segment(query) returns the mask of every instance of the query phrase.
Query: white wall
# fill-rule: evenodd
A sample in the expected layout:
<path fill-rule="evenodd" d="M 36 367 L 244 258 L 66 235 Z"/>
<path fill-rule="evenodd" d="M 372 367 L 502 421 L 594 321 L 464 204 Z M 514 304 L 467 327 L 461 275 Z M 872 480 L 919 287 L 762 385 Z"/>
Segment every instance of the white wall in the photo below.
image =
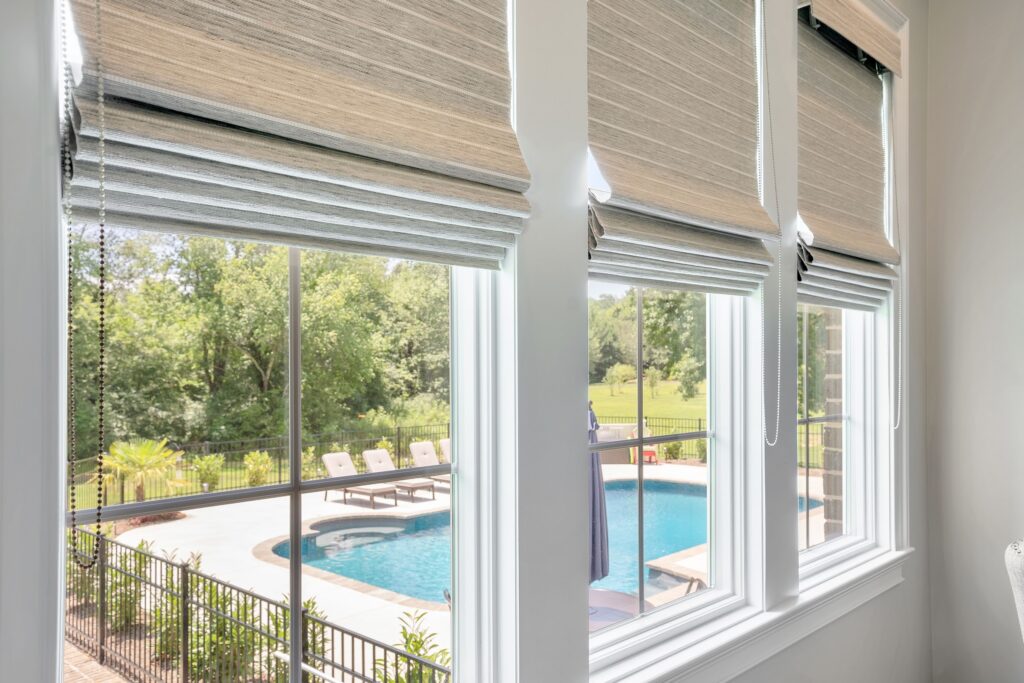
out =
<path fill-rule="evenodd" d="M 3 0 L 0 4 L 0 680 L 44 682 L 55 678 L 60 625 L 57 589 L 60 566 L 60 521 L 61 432 L 57 406 L 61 405 L 57 359 L 60 354 L 60 241 L 57 207 L 58 174 L 56 65 L 54 59 L 54 5 L 46 0 Z"/>
<path fill-rule="evenodd" d="M 933 620 L 933 669 L 937 683 L 972 681 L 996 683 L 1024 680 L 1024 651 L 1002 558 L 1007 543 L 1024 535 L 1024 433 L 1021 429 L 1024 377 L 1024 271 L 1019 264 L 1024 242 L 1024 55 L 1020 50 L 1024 3 L 1019 0 L 932 0 L 930 7 L 928 159 L 928 275 L 927 288 L 929 401 L 927 418 L 929 477 L 930 573 Z"/>
<path fill-rule="evenodd" d="M 911 264 L 911 299 L 908 309 L 908 326 L 914 341 L 909 351 L 911 383 L 907 389 L 906 428 L 910 430 L 910 543 L 917 550 L 904 569 L 905 582 L 734 680 L 744 683 L 802 682 L 859 683 L 866 681 L 917 683 L 931 680 L 929 603 L 927 553 L 926 475 L 924 439 L 925 397 L 934 394 L 933 386 L 926 387 L 924 358 L 926 322 L 925 287 L 927 253 L 925 248 L 926 104 L 927 77 L 932 65 L 927 64 L 928 0 L 894 0 L 894 4 L 908 17 L 910 37 L 909 71 L 910 85 L 910 203 L 911 223 L 909 227 Z M 970 681 L 993 681 L 997 678 L 948 678 L 963 683 Z"/>

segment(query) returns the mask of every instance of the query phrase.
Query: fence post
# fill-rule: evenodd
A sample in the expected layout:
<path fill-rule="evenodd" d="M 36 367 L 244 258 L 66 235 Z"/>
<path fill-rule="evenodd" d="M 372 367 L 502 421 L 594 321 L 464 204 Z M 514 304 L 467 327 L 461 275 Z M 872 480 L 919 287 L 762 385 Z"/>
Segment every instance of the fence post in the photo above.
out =
<path fill-rule="evenodd" d="M 307 661 L 307 655 L 309 646 L 308 629 L 308 611 L 304 606 L 301 611 L 302 617 L 302 632 L 301 637 L 302 659 L 304 663 Z M 309 673 L 304 671 L 302 675 L 302 679 L 303 683 L 311 683 L 311 678 Z"/>
<path fill-rule="evenodd" d="M 402 461 L 404 450 L 403 452 L 401 441 L 401 427 L 396 425 L 396 439 L 395 444 L 397 464 L 399 469 L 403 468 L 402 467 Z"/>
<path fill-rule="evenodd" d="M 189 677 L 189 666 L 190 648 L 189 635 L 190 631 L 189 616 L 190 589 L 189 582 L 189 570 L 187 562 L 183 562 L 179 567 L 180 595 L 180 611 L 179 618 L 181 629 L 181 683 L 188 683 Z"/>
<path fill-rule="evenodd" d="M 107 543 L 102 533 L 96 535 L 96 541 L 99 545 L 97 564 L 99 576 L 99 608 L 98 631 L 98 655 L 97 660 L 102 665 L 105 661 L 107 609 Z"/>

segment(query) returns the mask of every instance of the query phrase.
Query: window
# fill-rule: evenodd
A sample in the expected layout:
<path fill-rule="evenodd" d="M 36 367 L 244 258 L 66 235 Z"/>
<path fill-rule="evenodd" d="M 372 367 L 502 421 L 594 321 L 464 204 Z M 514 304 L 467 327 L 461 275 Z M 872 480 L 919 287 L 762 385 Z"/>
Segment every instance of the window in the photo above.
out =
<path fill-rule="evenodd" d="M 330 676 L 400 681 L 414 670 L 446 681 L 452 668 L 452 567 L 451 280 L 450 267 L 383 257 L 301 249 L 208 237 L 108 229 L 106 308 L 106 451 L 103 479 L 96 476 L 98 327 L 96 227 L 84 225 L 73 230 L 74 350 L 76 501 L 88 520 L 102 486 L 107 504 L 102 540 L 84 526 L 77 540 L 80 561 L 98 547 L 98 566 L 86 570 L 76 565 L 70 533 L 65 622 L 69 657 L 84 652 L 132 680 L 282 680 L 288 673 L 291 610 L 301 610 L 304 665 Z"/>
<path fill-rule="evenodd" d="M 709 466 L 707 352 L 707 296 L 700 293 L 627 286 L 591 280 L 589 304 L 591 463 L 599 467 L 603 490 L 595 493 L 592 536 L 602 537 L 601 525 L 607 523 L 607 547 L 598 543 L 596 554 L 606 553 L 607 558 L 592 557 L 590 600 L 590 629 L 594 631 L 705 590 L 712 585 L 710 503 L 713 494 Z"/>

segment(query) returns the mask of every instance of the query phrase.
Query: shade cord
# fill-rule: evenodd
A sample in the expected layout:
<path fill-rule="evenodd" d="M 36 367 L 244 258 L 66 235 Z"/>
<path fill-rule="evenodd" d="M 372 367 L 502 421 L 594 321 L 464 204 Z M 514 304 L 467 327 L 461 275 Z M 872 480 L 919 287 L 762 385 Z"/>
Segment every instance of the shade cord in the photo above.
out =
<path fill-rule="evenodd" d="M 80 569 L 89 570 L 98 562 L 102 539 L 102 511 L 105 501 L 104 467 L 105 426 L 106 332 L 105 147 L 105 84 L 101 59 L 102 49 L 102 25 L 100 0 L 95 0 L 97 45 L 96 68 L 100 131 L 99 135 L 98 284 L 97 306 L 98 310 L 97 421 L 98 445 L 95 478 L 97 485 L 96 517 L 95 521 L 96 537 L 88 554 L 80 551 L 79 538 L 77 487 L 77 435 L 76 424 L 77 410 L 74 368 L 74 285 L 73 212 L 71 196 L 72 178 L 71 136 L 74 110 L 72 99 L 73 76 L 67 53 L 68 7 L 64 3 L 61 14 L 61 43 L 64 82 L 63 86 L 64 104 L 61 126 L 63 149 L 62 160 L 63 164 L 62 203 L 67 232 L 67 409 L 70 528 L 73 561 Z"/>
<path fill-rule="evenodd" d="M 769 440 L 768 435 L 767 405 L 762 408 L 762 435 L 767 447 L 774 447 L 779 439 L 781 416 L 781 372 L 782 296 L 782 240 L 779 236 L 776 265 L 777 269 L 777 309 L 776 364 L 777 370 L 776 393 L 776 413 L 773 437 Z M 761 1 L 761 36 L 764 70 L 765 102 L 768 139 L 771 155 L 773 194 L 776 221 L 781 223 L 781 214 L 778 193 L 775 146 L 768 62 L 768 48 L 766 24 L 766 0 Z M 767 385 L 765 364 L 766 330 L 765 323 L 767 312 L 766 298 L 762 295 L 762 312 L 761 321 L 762 343 L 761 365 L 762 387 Z"/>

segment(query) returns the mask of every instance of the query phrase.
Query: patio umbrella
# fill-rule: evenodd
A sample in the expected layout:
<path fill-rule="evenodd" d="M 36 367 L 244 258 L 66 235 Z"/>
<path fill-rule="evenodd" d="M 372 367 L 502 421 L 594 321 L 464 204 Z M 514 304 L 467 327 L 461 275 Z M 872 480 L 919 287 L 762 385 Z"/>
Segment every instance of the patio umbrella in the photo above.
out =
<path fill-rule="evenodd" d="M 609 572 L 609 554 L 607 513 L 604 484 L 599 452 L 591 450 L 589 455 L 590 471 L 590 583 L 606 577 Z M 590 444 L 596 444 L 599 424 L 591 402 L 588 406 L 588 440 Z"/>

